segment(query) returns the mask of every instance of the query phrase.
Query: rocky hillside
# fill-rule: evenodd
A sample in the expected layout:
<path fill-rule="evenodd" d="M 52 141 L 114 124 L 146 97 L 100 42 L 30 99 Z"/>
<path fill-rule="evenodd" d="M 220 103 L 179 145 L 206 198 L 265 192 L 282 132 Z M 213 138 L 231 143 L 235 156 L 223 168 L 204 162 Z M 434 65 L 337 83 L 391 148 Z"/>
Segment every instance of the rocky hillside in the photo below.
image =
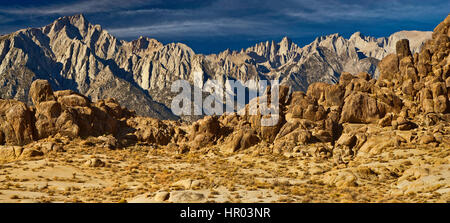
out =
<path fill-rule="evenodd" d="M 2 86 L 0 90 L 1 98 L 15 99 L 30 103 L 29 98 L 29 87 L 34 79 L 45 79 L 49 81 L 54 89 L 63 90 L 70 89 L 86 95 L 93 100 L 97 100 L 112 97 L 140 113 L 163 119 L 172 119 L 176 118 L 164 105 L 154 102 L 148 94 L 134 82 L 133 75 L 117 65 L 116 60 L 120 60 L 125 51 L 120 41 L 110 35 L 99 26 L 95 26 L 88 23 L 82 15 L 69 17 L 64 17 L 45 27 L 24 29 L 1 37 L 0 44 L 0 74 L 0 82 Z M 131 54 L 132 48 L 127 48 Z"/>
<path fill-rule="evenodd" d="M 335 34 L 318 38 L 310 44 L 301 48 L 286 37 L 280 43 L 270 42 L 260 43 L 239 52 L 228 50 L 216 55 L 205 55 L 197 54 L 189 47 L 180 43 L 163 44 L 154 39 L 143 37 L 130 42 L 118 40 L 100 26 L 90 24 L 83 15 L 63 17 L 44 27 L 25 29 L 0 37 L 0 92 L 2 98 L 25 101 L 31 104 L 28 96 L 30 83 L 36 79 L 47 79 L 54 90 L 69 89 L 85 95 L 94 101 L 111 97 L 116 98 L 118 102 L 140 114 L 162 119 L 177 119 L 168 108 L 174 94 L 169 92 L 171 84 L 174 80 L 183 79 L 193 81 L 193 72 L 203 73 L 203 80 L 216 79 L 223 82 L 227 79 L 235 79 L 245 81 L 251 79 L 277 79 L 296 90 L 306 90 L 310 84 L 318 81 L 330 83 L 337 82 L 342 71 L 357 72 L 367 72 L 372 75 L 378 74 L 377 67 L 378 61 L 387 54 L 393 52 L 393 46 L 399 38 L 411 38 L 411 49 L 415 53 L 430 36 L 430 32 L 398 32 L 387 38 L 379 38 L 365 37 L 356 32 L 349 40 Z"/>

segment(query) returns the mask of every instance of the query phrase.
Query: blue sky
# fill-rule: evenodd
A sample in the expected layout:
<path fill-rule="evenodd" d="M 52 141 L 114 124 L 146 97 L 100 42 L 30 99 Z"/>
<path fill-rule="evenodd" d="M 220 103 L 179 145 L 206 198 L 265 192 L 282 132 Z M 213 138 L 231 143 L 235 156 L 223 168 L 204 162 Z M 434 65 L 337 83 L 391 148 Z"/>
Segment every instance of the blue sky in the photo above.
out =
<path fill-rule="evenodd" d="M 400 30 L 431 30 L 450 13 L 450 1 L 427 0 L 399 1 L 392 0 L 362 1 L 313 0 L 182 0 L 177 1 L 157 0 L 110 0 L 76 1 L 31 0 L 15 1 L 0 1 L 0 34 L 6 34 L 25 27 L 40 27 L 50 23 L 58 17 L 83 13 L 91 23 L 98 24 L 120 39 L 130 40 L 135 39 L 142 35 L 158 39 L 163 43 L 176 42 L 186 43 L 198 53 L 214 53 L 222 51 L 228 48 L 237 50 L 253 45 L 258 42 L 269 40 L 279 41 L 283 36 L 287 36 L 302 46 L 314 40 L 317 36 L 335 33 L 339 33 L 347 37 L 357 31 L 376 37 L 385 36 Z"/>

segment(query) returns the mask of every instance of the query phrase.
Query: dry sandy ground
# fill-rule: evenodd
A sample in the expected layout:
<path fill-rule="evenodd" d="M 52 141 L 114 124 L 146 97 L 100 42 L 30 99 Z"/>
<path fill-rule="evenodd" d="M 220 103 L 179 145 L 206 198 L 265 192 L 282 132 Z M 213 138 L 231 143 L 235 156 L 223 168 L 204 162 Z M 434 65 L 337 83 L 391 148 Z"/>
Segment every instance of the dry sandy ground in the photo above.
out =
<path fill-rule="evenodd" d="M 63 141 L 65 152 L 50 152 L 42 156 L 0 164 L 0 202 L 165 202 L 450 202 L 450 149 L 444 144 L 424 147 L 408 145 L 388 148 L 368 155 L 357 156 L 347 164 L 339 164 L 325 158 L 316 157 L 304 151 L 274 155 L 254 148 L 235 154 L 223 155 L 218 148 L 214 147 L 179 155 L 167 148 L 156 149 L 149 145 L 141 145 L 115 150 L 100 148 L 83 140 Z"/>

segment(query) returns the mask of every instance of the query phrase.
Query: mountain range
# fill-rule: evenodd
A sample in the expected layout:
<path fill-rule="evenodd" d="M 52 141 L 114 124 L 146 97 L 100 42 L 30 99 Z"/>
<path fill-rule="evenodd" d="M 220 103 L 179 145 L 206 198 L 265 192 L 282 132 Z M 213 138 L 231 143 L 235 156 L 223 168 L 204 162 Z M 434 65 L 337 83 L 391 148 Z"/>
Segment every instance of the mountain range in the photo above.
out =
<path fill-rule="evenodd" d="M 71 89 L 87 96 L 94 101 L 105 98 L 114 97 L 120 103 L 142 115 L 163 119 L 179 119 L 169 109 L 171 100 L 175 94 L 170 92 L 170 86 L 174 80 L 185 79 L 193 83 L 195 71 L 203 74 L 203 80 L 214 79 L 223 83 L 228 79 L 245 81 L 249 80 L 276 79 L 295 90 L 306 91 L 309 85 L 315 82 L 337 83 L 343 71 L 353 73 L 366 72 L 375 77 L 379 75 L 377 65 L 382 58 L 395 51 L 395 43 L 401 39 L 408 39 L 413 53 L 418 52 L 426 40 L 431 39 L 431 32 L 413 31 L 400 31 L 388 37 L 375 38 L 356 32 L 347 39 L 338 34 L 319 37 L 309 44 L 301 47 L 285 36 L 280 42 L 270 41 L 262 42 L 248 48 L 237 51 L 226 50 L 217 54 L 204 55 L 195 53 L 190 47 L 182 43 L 174 43 L 164 44 L 155 39 L 144 37 L 129 42 L 117 39 L 100 26 L 89 23 L 84 16 L 80 15 L 62 17 L 44 27 L 23 29 L 0 37 L 0 97 L 19 100 L 31 103 L 28 94 L 31 83 L 36 79 L 47 79 L 55 90 Z"/>

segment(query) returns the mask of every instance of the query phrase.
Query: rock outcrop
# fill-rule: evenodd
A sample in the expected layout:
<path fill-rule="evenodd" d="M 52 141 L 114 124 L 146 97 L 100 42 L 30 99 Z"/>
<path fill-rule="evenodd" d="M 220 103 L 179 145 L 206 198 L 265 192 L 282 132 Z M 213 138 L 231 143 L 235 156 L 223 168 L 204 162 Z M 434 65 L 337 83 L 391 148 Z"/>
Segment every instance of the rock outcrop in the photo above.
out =
<path fill-rule="evenodd" d="M 30 90 L 30 96 L 36 107 L 29 107 L 24 103 L 17 101 L 0 99 L 0 119 L 1 123 L 0 134 L 0 144 L 15 145 L 21 145 L 29 143 L 36 140 L 58 135 L 72 138 L 92 136 L 98 136 L 106 134 L 117 135 L 120 128 L 124 126 L 123 122 L 136 114 L 119 105 L 114 99 L 100 100 L 93 104 L 87 97 L 69 90 L 53 92 L 51 88 L 50 83 L 46 80 L 37 80 L 32 83 Z"/>
<path fill-rule="evenodd" d="M 29 143 L 36 139 L 35 134 L 33 119 L 33 114 L 30 108 L 25 104 L 21 102 L 13 100 L 4 99 L 0 99 L 0 145 L 6 144 L 15 145 L 21 145 Z"/>
<path fill-rule="evenodd" d="M 93 103 L 86 97 L 70 90 L 60 91 L 54 94 L 48 81 L 44 80 L 37 80 L 33 82 L 30 92 L 35 103 L 36 111 L 35 118 L 36 134 L 39 139 L 58 134 L 72 138 L 91 136 L 97 136 L 105 134 L 109 134 L 116 135 L 121 125 L 121 120 L 135 115 L 121 106 L 113 99 L 101 100 Z"/>

